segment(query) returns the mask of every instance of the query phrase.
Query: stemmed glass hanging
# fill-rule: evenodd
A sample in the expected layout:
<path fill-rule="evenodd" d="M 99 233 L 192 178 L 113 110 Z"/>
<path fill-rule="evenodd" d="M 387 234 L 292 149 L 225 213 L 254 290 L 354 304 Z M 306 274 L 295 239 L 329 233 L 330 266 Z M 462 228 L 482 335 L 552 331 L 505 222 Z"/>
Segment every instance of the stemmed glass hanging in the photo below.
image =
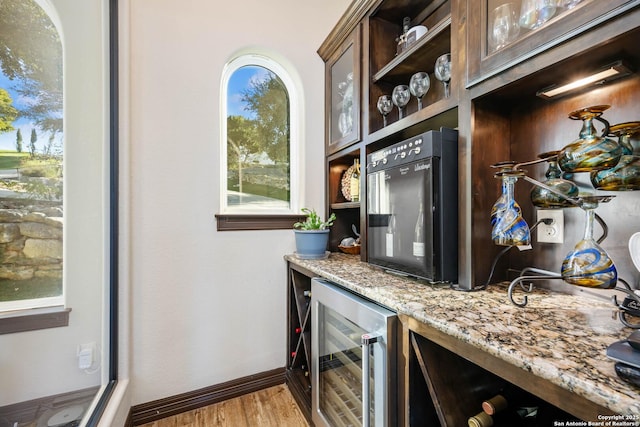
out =
<path fill-rule="evenodd" d="M 566 199 L 567 198 L 574 198 L 578 196 L 579 190 L 576 184 L 566 179 L 562 178 L 562 172 L 558 166 L 557 160 L 558 150 L 537 155 L 541 159 L 545 159 L 548 163 L 548 168 L 545 174 L 546 179 L 543 183 L 547 188 L 536 185 L 531 191 L 531 199 L 534 206 L 546 209 L 574 207 L 577 206 Z M 564 198 L 553 192 L 555 191 L 562 194 L 567 197 Z"/>
<path fill-rule="evenodd" d="M 422 109 L 422 98 L 428 91 L 430 87 L 430 79 L 428 73 L 424 72 L 419 72 L 414 74 L 413 74 L 410 80 L 409 87 L 412 95 L 417 98 L 418 106 L 418 110 Z"/>
<path fill-rule="evenodd" d="M 569 284 L 593 288 L 608 289 L 614 288 L 617 282 L 617 270 L 612 260 L 593 238 L 593 231 L 595 210 L 600 202 L 608 202 L 613 196 L 586 196 L 581 198 L 581 207 L 585 212 L 586 218 L 583 238 L 565 258 L 562 264 L 561 273 L 563 280 Z"/>
<path fill-rule="evenodd" d="M 514 187 L 518 177 L 524 176 L 524 172 L 516 170 L 503 170 L 494 175 L 502 179 L 502 191 L 500 196 L 492 208 L 491 221 L 493 226 L 492 231 L 492 240 L 496 245 L 507 246 L 523 246 L 530 245 L 530 230 L 522 215 L 521 209 L 514 197 Z"/>
<path fill-rule="evenodd" d="M 408 85 L 398 85 L 393 89 L 392 96 L 392 100 L 394 104 L 398 107 L 399 111 L 399 119 L 402 119 L 404 116 L 404 107 L 408 104 L 410 97 L 410 93 Z"/>
<path fill-rule="evenodd" d="M 623 151 L 616 142 L 606 137 L 609 132 L 609 123 L 601 117 L 604 111 L 610 107 L 610 105 L 598 105 L 574 111 L 569 114 L 569 118 L 575 120 L 582 120 L 583 124 L 578 139 L 563 148 L 558 155 L 558 163 L 562 170 L 566 172 L 588 172 L 613 168 L 618 162 Z M 593 124 L 594 119 L 602 122 L 605 126 L 602 136 L 598 136 L 595 128 Z"/>
<path fill-rule="evenodd" d="M 622 154 L 618 162 L 613 168 L 604 170 L 591 172 L 590 176 L 592 185 L 598 190 L 621 191 L 625 191 L 640 190 L 640 147 L 634 153 L 634 148 L 631 142 L 632 135 L 640 131 L 640 122 L 628 122 L 610 126 L 610 134 L 618 137 Z"/>
<path fill-rule="evenodd" d="M 391 112 L 393 108 L 393 103 L 390 95 L 383 95 L 378 98 L 377 105 L 378 110 L 383 117 L 383 127 L 387 127 L 387 115 Z"/>
<path fill-rule="evenodd" d="M 434 73 L 435 77 L 443 83 L 444 87 L 445 94 L 445 98 L 450 97 L 449 84 L 451 77 L 451 54 L 447 53 L 437 58 L 434 68 Z"/>

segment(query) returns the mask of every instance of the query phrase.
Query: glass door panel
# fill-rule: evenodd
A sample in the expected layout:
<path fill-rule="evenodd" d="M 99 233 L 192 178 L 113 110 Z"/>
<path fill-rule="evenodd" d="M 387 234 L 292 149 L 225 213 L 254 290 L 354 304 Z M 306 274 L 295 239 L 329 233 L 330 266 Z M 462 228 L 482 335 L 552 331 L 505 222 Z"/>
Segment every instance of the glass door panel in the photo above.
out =
<path fill-rule="evenodd" d="M 362 349 L 360 344 L 361 336 L 367 332 L 351 321 L 330 308 L 322 305 L 321 322 L 322 329 L 320 337 L 319 362 L 320 408 L 332 425 L 339 426 L 362 425 Z"/>

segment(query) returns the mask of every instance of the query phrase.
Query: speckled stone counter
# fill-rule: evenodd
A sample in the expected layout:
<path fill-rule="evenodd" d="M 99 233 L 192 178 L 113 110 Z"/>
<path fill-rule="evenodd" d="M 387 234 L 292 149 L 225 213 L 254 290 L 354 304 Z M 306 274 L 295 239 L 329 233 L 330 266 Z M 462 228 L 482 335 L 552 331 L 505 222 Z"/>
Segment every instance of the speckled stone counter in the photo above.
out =
<path fill-rule="evenodd" d="M 430 284 L 389 274 L 360 260 L 358 256 L 333 253 L 326 260 L 303 260 L 288 254 L 285 259 L 346 288 L 461 340 L 586 398 L 621 415 L 640 415 L 640 390 L 618 378 L 614 370 L 614 362 L 606 357 L 605 352 L 608 345 L 618 340 L 624 339 L 632 332 L 617 320 L 615 307 L 603 300 L 581 295 L 568 295 L 537 290 L 530 294 L 528 306 L 520 309 L 509 302 L 505 286 L 490 286 L 487 291 L 473 292 L 455 291 L 446 286 Z"/>

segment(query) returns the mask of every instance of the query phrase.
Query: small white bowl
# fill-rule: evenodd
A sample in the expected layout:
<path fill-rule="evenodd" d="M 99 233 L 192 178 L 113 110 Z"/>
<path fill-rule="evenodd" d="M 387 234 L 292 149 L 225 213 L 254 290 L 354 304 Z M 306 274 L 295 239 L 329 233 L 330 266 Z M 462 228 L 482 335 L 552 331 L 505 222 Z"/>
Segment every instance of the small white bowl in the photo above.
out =
<path fill-rule="evenodd" d="M 425 26 L 419 25 L 421 26 L 416 26 L 412 27 L 408 30 L 407 37 L 409 39 L 414 38 L 411 36 L 413 32 L 414 34 L 415 32 L 415 39 L 413 40 L 418 40 L 427 33 L 428 30 L 426 26 Z"/>

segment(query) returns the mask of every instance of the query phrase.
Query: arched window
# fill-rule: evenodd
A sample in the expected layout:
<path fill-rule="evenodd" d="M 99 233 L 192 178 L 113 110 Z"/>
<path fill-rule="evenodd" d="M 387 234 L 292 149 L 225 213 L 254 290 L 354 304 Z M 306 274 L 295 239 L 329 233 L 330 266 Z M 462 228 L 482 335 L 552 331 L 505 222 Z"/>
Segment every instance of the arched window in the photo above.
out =
<path fill-rule="evenodd" d="M 295 213 L 298 209 L 299 178 L 298 151 L 300 136 L 300 111 L 299 91 L 289 72 L 279 63 L 267 56 L 258 54 L 246 54 L 237 57 L 228 63 L 223 73 L 221 88 L 222 97 L 221 114 L 222 145 L 221 156 L 221 214 L 235 214 L 264 216 Z"/>
<path fill-rule="evenodd" d="M 5 2 L 0 5 L 0 25 L 3 29 L 0 42 L 0 196 L 3 200 L 0 210 L 0 227 L 2 231 L 0 250 L 0 312 L 63 305 L 65 301 L 63 291 L 63 116 L 63 49 L 55 15 L 44 9 L 49 4 L 33 0 Z"/>

